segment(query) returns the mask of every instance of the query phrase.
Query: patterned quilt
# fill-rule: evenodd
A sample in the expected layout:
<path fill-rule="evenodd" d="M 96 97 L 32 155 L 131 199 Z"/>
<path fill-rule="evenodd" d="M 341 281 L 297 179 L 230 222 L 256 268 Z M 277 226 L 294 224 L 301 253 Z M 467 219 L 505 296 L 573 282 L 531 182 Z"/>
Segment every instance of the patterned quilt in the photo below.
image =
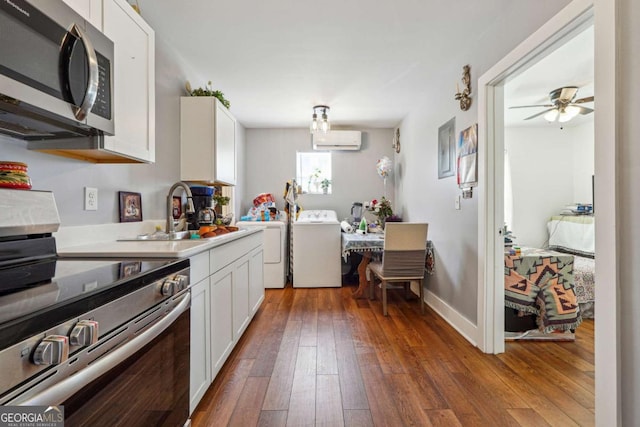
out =
<path fill-rule="evenodd" d="M 537 314 L 537 324 L 542 332 L 561 331 L 576 329 L 582 320 L 573 283 L 573 256 L 536 249 L 524 249 L 522 254 L 513 256 L 505 255 L 505 305 L 527 313 Z"/>

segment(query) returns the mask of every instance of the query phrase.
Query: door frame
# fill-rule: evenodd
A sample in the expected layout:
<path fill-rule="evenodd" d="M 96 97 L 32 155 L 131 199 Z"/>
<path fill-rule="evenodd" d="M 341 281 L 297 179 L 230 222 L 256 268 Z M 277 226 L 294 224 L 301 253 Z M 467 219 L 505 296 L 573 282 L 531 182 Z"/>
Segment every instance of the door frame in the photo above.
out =
<path fill-rule="evenodd" d="M 478 187 L 478 294 L 477 345 L 484 353 L 504 353 L 504 268 L 503 264 L 504 184 L 504 109 L 503 86 L 508 78 L 527 68 L 574 34 L 590 25 L 595 25 L 595 87 L 600 105 L 608 107 L 599 111 L 595 121 L 595 198 L 600 206 L 607 206 L 606 212 L 600 211 L 596 219 L 596 250 L 603 265 L 598 270 L 598 282 L 612 285 L 599 288 L 596 300 L 599 307 L 595 341 L 596 379 L 596 425 L 620 425 L 620 364 L 616 258 L 616 128 L 616 64 L 617 58 L 615 38 L 617 5 L 615 0 L 574 0 L 479 78 L 478 85 L 478 125 L 479 129 L 478 172 L 480 183 L 487 183 Z"/>

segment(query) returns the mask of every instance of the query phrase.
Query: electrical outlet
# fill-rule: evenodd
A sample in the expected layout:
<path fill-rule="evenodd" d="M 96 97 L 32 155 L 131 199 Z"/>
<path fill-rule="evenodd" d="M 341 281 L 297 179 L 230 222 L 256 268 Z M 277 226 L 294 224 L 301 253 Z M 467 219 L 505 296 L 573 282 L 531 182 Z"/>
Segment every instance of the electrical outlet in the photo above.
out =
<path fill-rule="evenodd" d="M 460 211 L 461 207 L 460 195 L 457 195 L 455 199 L 455 209 Z"/>
<path fill-rule="evenodd" d="M 85 199 L 85 210 L 98 210 L 98 188 L 85 187 L 84 191 Z"/>

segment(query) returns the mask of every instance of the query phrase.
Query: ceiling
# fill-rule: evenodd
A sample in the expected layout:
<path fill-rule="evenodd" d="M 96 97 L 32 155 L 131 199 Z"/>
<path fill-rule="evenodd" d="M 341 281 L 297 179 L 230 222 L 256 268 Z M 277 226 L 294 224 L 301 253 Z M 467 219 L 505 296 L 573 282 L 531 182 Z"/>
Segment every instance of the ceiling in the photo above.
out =
<path fill-rule="evenodd" d="M 208 80 L 230 100 L 232 113 L 246 127 L 308 127 L 314 104 L 325 104 L 331 107 L 329 116 L 334 126 L 393 128 L 410 112 L 426 102 L 424 94 L 432 83 L 429 76 L 439 79 L 440 64 L 451 64 L 452 52 L 463 55 L 471 37 L 478 39 L 493 25 L 508 25 L 500 19 L 516 16 L 518 2 L 510 0 L 445 0 L 433 1 L 399 0 L 373 3 L 366 0 L 331 0 L 309 3 L 303 0 L 243 1 L 218 1 L 206 0 L 174 1 L 136 0 L 143 17 L 156 30 L 156 38 L 175 60 L 188 65 L 190 85 L 194 88 L 205 86 Z M 556 71 L 543 73 L 551 80 L 542 82 L 542 73 L 533 73 L 537 81 L 530 83 L 513 79 L 513 103 L 545 102 L 545 94 L 556 87 L 570 83 L 581 86 L 590 82 L 587 77 L 572 75 L 558 82 Z M 589 94 L 580 90 L 579 96 Z"/>

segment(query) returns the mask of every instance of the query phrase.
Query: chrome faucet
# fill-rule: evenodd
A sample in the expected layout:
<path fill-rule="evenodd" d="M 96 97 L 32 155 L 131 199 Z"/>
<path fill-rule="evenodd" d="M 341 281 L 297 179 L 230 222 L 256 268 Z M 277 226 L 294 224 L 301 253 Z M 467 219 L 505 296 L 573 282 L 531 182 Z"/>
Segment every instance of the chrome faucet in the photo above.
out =
<path fill-rule="evenodd" d="M 192 214 L 196 212 L 193 203 L 192 194 L 190 189 L 188 185 L 181 181 L 179 181 L 172 185 L 169 191 L 167 198 L 167 214 L 166 231 L 169 236 L 169 239 L 173 239 L 176 235 L 174 222 L 173 219 L 173 194 L 175 190 L 179 187 L 183 188 L 187 196 L 187 200 L 186 213 Z"/>

